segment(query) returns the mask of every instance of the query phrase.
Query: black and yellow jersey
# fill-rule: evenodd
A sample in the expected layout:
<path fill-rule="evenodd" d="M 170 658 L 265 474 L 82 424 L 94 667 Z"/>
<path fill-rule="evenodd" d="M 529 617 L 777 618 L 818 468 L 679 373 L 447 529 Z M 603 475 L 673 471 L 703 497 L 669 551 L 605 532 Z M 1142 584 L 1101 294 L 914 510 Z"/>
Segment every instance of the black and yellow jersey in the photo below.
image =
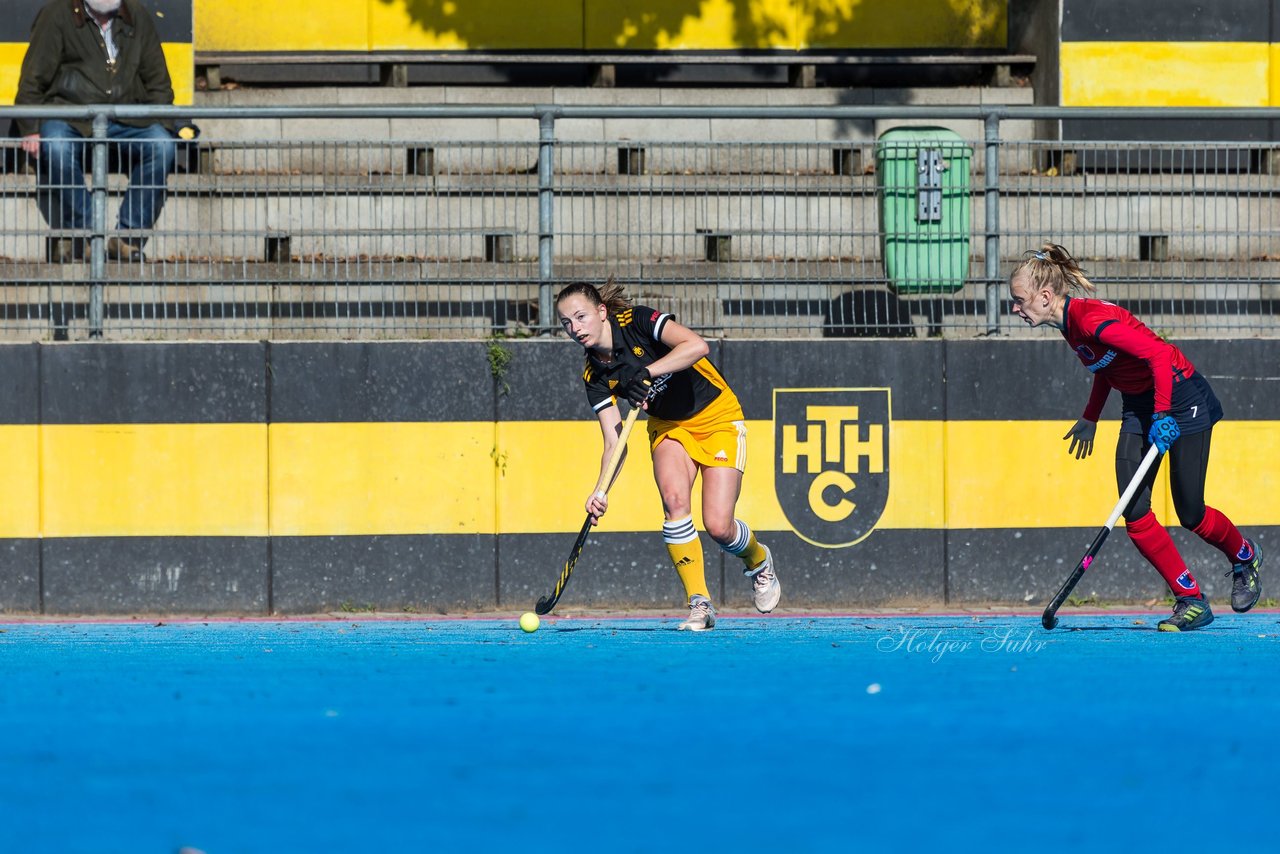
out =
<path fill-rule="evenodd" d="M 588 401 L 595 413 L 616 404 L 614 392 L 627 366 L 647 366 L 671 350 L 660 339 L 667 322 L 674 322 L 674 316 L 648 307 L 635 306 L 607 317 L 612 329 L 613 359 L 608 365 L 588 351 L 583 375 Z M 653 391 L 649 401 L 648 415 L 673 422 L 685 422 L 718 401 L 738 408 L 736 397 L 715 365 L 705 356 L 689 368 L 653 378 Z"/>

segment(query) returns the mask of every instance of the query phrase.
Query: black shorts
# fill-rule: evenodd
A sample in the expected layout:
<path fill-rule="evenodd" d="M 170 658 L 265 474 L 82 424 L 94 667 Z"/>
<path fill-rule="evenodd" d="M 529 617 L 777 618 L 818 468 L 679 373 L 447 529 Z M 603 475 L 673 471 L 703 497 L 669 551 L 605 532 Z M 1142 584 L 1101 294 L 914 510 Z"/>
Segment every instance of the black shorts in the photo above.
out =
<path fill-rule="evenodd" d="M 1175 418 L 1183 435 L 1201 432 L 1211 429 L 1223 416 L 1223 410 L 1208 381 L 1199 372 L 1194 372 L 1185 379 L 1174 376 L 1170 414 Z M 1146 437 L 1149 431 L 1154 407 L 1154 389 L 1140 395 L 1122 394 L 1122 422 L 1120 432 L 1136 434 Z"/>

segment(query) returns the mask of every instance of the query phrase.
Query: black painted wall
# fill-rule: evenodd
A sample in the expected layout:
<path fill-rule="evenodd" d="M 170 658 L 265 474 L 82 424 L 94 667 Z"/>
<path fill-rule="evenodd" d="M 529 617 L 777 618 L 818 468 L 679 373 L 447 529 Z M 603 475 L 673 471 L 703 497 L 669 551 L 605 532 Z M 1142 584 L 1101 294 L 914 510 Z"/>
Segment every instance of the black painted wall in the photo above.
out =
<path fill-rule="evenodd" d="M 0 346 L 0 424 L 47 425 L 558 421 L 592 418 L 580 384 L 581 352 L 574 344 L 558 340 L 505 342 L 513 357 L 501 378 L 492 376 L 487 343 L 89 344 Z M 491 535 L 228 537 L 36 537 L 0 539 L 0 611 L 53 613 L 306 613 L 337 609 L 345 604 L 453 613 L 489 609 L 522 610 L 547 591 L 572 541 L 571 533 Z M 734 384 L 750 423 L 772 420 L 774 389 L 889 387 L 895 421 L 1058 421 L 1069 425 L 1087 396 L 1089 380 L 1060 340 L 1039 341 L 714 341 L 711 357 Z M 1095 526 L 1030 529 L 876 530 L 851 548 L 818 548 L 789 531 L 764 531 L 781 569 L 788 608 L 847 608 L 897 603 L 1040 604 L 1048 598 L 1092 537 Z M 682 594 L 658 532 L 597 534 L 560 607 L 678 607 Z M 1280 342 L 1253 339 L 1180 341 L 1185 353 L 1209 376 L 1232 421 L 1280 422 L 1280 398 L 1271 393 Z M 1139 600 L 1164 596 L 1160 581 L 1119 532 L 1080 591 L 1109 599 Z M 705 543 L 711 587 L 723 608 L 749 608 L 749 586 L 712 545 Z M 1179 530 L 1173 531 L 1191 566 L 1212 593 L 1221 595 L 1220 558 Z M 182 585 L 165 584 L 172 567 L 182 568 Z M 1267 541 L 1275 526 L 1263 524 L 1249 531 Z M 1099 526 L 1111 507 L 1096 510 Z M 1114 399 L 1103 418 L 1118 414 Z M 1258 466 L 1276 464 L 1264 454 Z"/>

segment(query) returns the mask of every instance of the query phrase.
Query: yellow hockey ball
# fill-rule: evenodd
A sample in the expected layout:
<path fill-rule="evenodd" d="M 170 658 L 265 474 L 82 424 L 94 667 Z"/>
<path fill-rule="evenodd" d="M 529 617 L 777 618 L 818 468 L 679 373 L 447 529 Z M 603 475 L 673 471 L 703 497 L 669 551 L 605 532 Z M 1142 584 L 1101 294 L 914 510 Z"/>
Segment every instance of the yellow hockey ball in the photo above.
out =
<path fill-rule="evenodd" d="M 540 622 L 538 615 L 532 612 L 526 612 L 520 617 L 519 622 L 521 629 L 527 633 L 535 632 L 539 628 Z"/>

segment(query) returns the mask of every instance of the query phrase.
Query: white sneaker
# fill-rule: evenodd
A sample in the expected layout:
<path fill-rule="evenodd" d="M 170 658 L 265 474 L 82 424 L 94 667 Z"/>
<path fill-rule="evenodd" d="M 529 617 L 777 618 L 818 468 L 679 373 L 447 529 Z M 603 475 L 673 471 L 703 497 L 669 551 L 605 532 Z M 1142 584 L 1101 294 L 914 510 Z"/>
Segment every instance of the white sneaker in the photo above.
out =
<path fill-rule="evenodd" d="M 690 598 L 689 607 L 691 612 L 686 620 L 677 625 L 677 630 L 700 631 L 711 630 L 715 624 L 715 611 L 709 598 L 699 595 L 695 595 Z"/>
<path fill-rule="evenodd" d="M 780 583 L 777 578 L 774 569 L 771 552 L 768 547 L 764 546 L 766 555 L 764 560 L 754 568 L 743 571 L 746 576 L 752 579 L 753 587 L 753 598 L 756 609 L 761 613 L 769 613 L 777 606 L 780 600 L 781 590 Z"/>

